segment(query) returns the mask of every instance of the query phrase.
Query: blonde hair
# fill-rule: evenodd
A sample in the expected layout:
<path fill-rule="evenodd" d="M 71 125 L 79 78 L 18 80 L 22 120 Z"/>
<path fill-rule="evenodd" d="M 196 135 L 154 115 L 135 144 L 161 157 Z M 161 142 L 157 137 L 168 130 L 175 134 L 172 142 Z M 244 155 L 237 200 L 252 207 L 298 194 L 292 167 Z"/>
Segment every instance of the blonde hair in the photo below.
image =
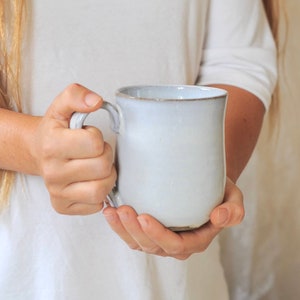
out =
<path fill-rule="evenodd" d="M 0 108 L 15 110 L 21 112 L 22 110 L 20 91 L 21 50 L 21 46 L 25 13 L 25 0 L 0 0 Z M 7 170 L 0 170 L 0 209 L 5 206 L 15 177 L 15 173 Z M 278 31 L 279 9 L 278 1 L 272 0 L 262 0 L 276 41 L 278 44 Z"/>
<path fill-rule="evenodd" d="M 268 20 L 276 43 L 278 46 L 279 39 L 278 41 L 279 35 L 278 37 L 279 24 L 279 20 L 280 8 L 279 1 L 271 0 L 262 0 Z"/>
<path fill-rule="evenodd" d="M 278 83 L 280 82 L 281 77 L 284 72 L 285 66 L 284 68 L 285 60 L 284 62 L 286 44 L 287 40 L 288 32 L 288 19 L 287 15 L 286 8 L 283 1 L 267 0 L 263 0 L 263 2 L 267 17 L 273 34 L 277 49 L 277 55 L 278 77 Z M 279 99 L 280 93 L 280 86 L 281 85 L 277 84 L 272 97 L 272 101 L 267 118 L 267 122 L 269 142 L 274 143 L 275 148 L 278 139 L 280 127 L 280 119 L 279 117 L 281 108 Z"/>
<path fill-rule="evenodd" d="M 0 0 L 0 108 L 14 110 L 20 112 L 22 111 L 20 92 L 20 77 L 21 57 L 22 25 L 24 20 L 25 4 L 25 0 Z M 15 177 L 15 173 L 7 170 L 0 170 L 0 210 L 7 202 L 8 196 Z"/>

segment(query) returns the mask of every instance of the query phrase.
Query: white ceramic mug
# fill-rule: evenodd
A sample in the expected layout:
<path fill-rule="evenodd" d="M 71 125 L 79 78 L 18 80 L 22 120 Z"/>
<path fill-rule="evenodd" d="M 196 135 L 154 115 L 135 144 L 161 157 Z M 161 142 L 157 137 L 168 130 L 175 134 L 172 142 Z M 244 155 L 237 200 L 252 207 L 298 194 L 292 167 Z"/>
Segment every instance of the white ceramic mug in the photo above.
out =
<path fill-rule="evenodd" d="M 124 204 L 132 206 L 138 213 L 147 213 L 158 219 L 161 223 L 175 231 L 197 228 L 207 222 L 212 209 L 222 201 L 224 193 L 225 179 L 224 122 L 227 94 L 225 90 L 202 86 L 170 85 L 154 85 L 152 86 L 137 86 L 123 87 L 116 92 L 116 106 L 104 101 L 103 108 L 109 112 L 112 120 L 112 128 L 117 134 L 116 164 L 118 175 L 116 186 L 109 196 L 115 206 L 119 206 Z M 87 114 L 76 113 L 71 117 L 70 128 L 81 128 Z"/>

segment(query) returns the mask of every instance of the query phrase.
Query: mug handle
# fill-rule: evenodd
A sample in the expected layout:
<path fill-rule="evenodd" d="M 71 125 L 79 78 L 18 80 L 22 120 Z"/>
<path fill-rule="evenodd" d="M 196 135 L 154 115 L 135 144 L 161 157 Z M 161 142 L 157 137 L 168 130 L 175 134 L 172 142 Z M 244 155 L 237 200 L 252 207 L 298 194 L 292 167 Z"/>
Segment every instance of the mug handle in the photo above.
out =
<path fill-rule="evenodd" d="M 120 113 L 116 106 L 104 100 L 101 109 L 108 111 L 111 121 L 111 128 L 115 133 L 119 134 L 120 128 Z M 78 129 L 82 128 L 85 120 L 89 113 L 86 113 L 74 112 L 70 120 L 69 128 L 72 129 Z"/>
<path fill-rule="evenodd" d="M 121 121 L 120 112 L 117 107 L 110 103 L 104 100 L 101 109 L 108 111 L 110 117 L 111 123 L 111 129 L 117 134 L 121 133 L 120 132 Z M 70 130 L 71 129 L 79 129 L 83 127 L 85 119 L 86 119 L 89 114 L 90 113 L 86 113 L 74 112 L 71 117 L 69 125 Z M 117 190 L 117 187 L 114 187 L 111 192 L 107 195 L 107 198 L 111 206 L 116 207 L 118 206 L 119 200 L 119 194 Z"/>

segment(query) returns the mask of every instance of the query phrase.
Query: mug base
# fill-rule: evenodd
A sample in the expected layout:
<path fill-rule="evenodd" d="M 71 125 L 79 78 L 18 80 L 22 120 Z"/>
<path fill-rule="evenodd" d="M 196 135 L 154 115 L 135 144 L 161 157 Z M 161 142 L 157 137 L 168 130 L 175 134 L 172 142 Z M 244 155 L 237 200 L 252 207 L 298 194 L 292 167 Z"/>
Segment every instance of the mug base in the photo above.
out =
<path fill-rule="evenodd" d="M 189 231 L 199 228 L 201 226 L 183 226 L 181 227 L 168 227 L 169 230 L 176 232 Z"/>

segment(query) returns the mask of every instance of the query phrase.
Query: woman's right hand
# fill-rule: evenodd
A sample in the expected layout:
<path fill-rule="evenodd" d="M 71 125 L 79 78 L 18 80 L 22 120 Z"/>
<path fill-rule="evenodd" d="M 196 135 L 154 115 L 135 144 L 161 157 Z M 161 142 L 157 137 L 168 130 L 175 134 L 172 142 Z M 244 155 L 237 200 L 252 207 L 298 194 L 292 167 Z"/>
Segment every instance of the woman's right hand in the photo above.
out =
<path fill-rule="evenodd" d="M 101 132 L 95 127 L 85 127 L 85 129 L 69 129 L 69 122 L 73 112 L 91 112 L 100 108 L 103 102 L 102 98 L 84 87 L 77 84 L 72 84 L 56 97 L 43 118 L 41 118 L 36 131 L 34 140 L 33 151 L 39 175 L 43 177 L 50 195 L 52 205 L 56 211 L 63 214 L 78 215 L 92 214 L 101 210 L 107 195 L 114 185 L 116 178 L 116 173 L 113 163 L 113 153 L 111 148 L 108 144 L 104 142 Z"/>
<path fill-rule="evenodd" d="M 154 254 L 160 256 L 167 256 L 182 260 L 189 258 L 193 254 L 205 251 L 212 241 L 220 232 L 223 228 L 237 225 L 243 220 L 244 216 L 243 194 L 233 181 L 227 178 L 223 203 L 214 208 L 210 215 L 210 220 L 199 228 L 190 231 L 174 232 L 165 227 L 158 221 L 150 215 L 144 214 L 138 215 L 132 207 L 124 205 L 117 208 L 108 206 L 103 211 L 104 216 L 112 229 L 131 249 L 142 251 L 149 254 Z"/>

